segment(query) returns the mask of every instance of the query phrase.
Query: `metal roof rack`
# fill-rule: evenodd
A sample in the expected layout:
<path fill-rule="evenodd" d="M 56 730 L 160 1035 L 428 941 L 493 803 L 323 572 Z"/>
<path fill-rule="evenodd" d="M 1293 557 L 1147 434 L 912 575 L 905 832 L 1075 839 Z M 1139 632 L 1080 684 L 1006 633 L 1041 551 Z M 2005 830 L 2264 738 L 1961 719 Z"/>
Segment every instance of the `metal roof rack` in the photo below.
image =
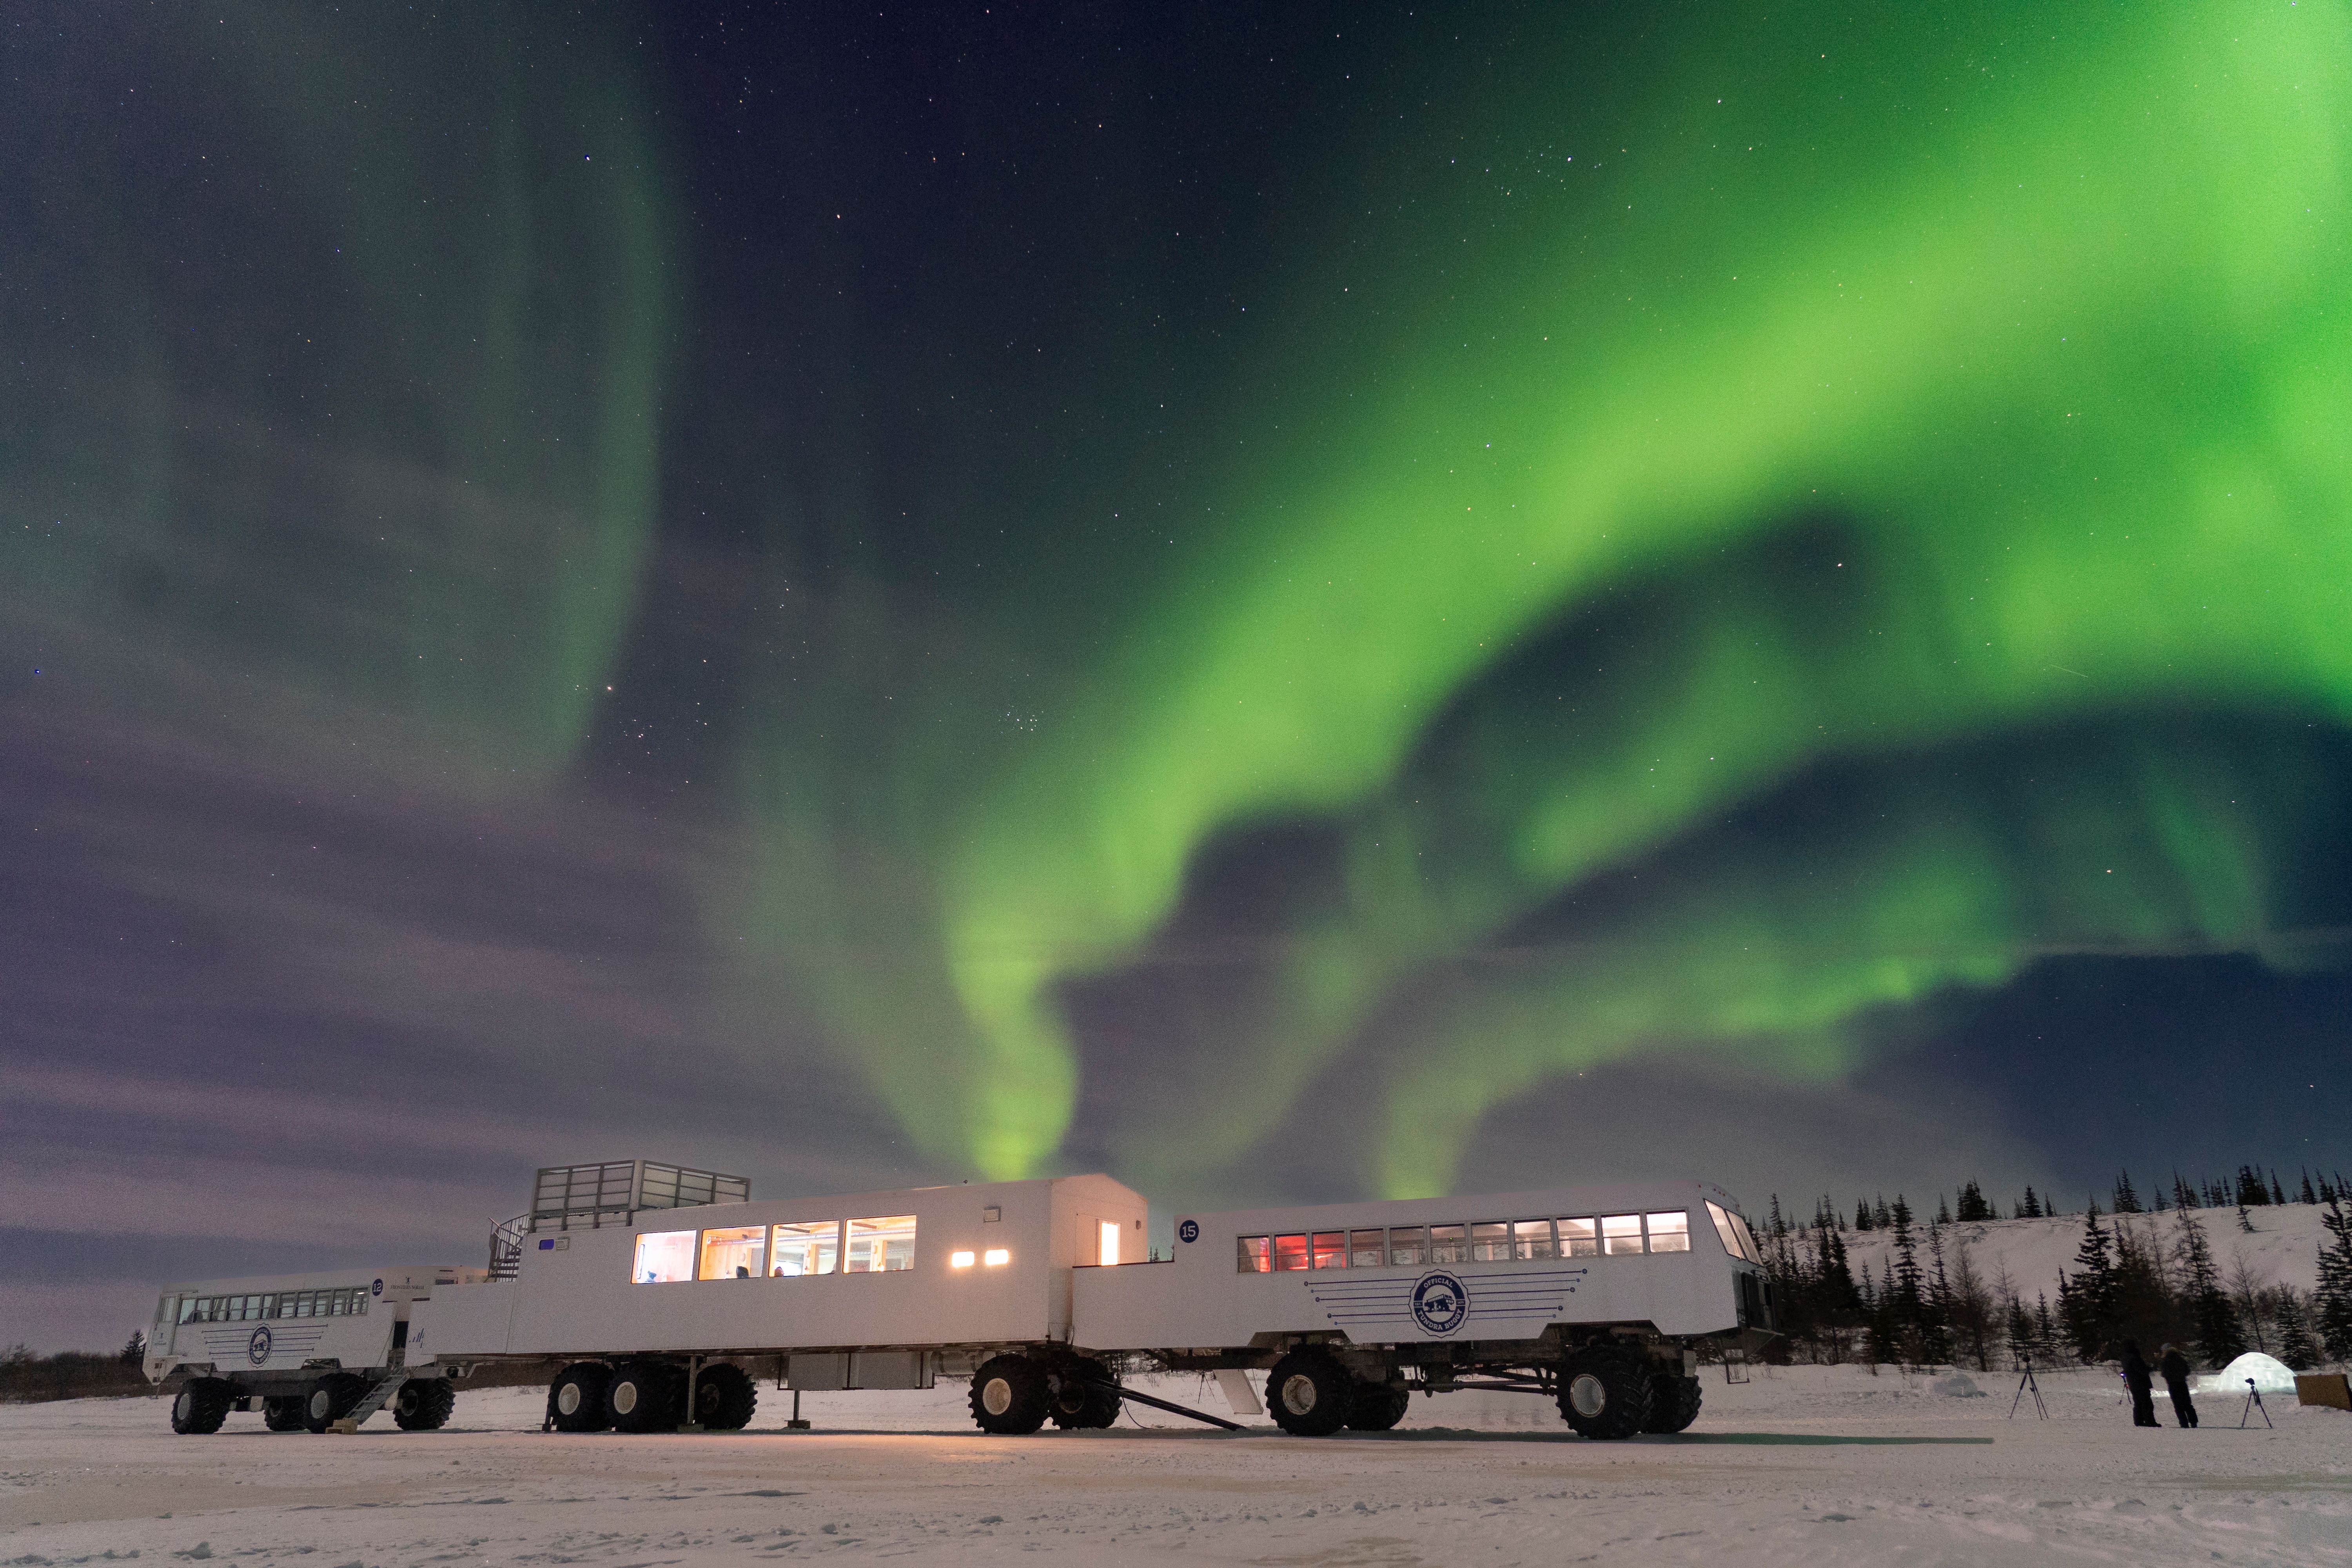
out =
<path fill-rule="evenodd" d="M 582 1221 L 595 1228 L 609 1215 L 626 1224 L 636 1211 L 747 1202 L 750 1197 L 750 1178 L 656 1162 L 635 1160 L 541 1168 L 537 1173 L 528 1229 L 563 1229 Z"/>

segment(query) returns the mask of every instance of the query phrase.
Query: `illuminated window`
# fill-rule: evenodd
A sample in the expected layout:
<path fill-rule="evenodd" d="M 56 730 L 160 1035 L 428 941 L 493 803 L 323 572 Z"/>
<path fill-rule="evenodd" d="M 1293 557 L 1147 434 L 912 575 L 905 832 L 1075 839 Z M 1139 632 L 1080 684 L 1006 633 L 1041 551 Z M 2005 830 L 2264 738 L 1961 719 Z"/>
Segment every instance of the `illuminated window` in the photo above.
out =
<path fill-rule="evenodd" d="M 1730 1224 L 1729 1216 L 1723 1208 L 1709 1200 L 1705 1205 L 1727 1253 L 1736 1258 L 1741 1256 L 1739 1245 Z"/>
<path fill-rule="evenodd" d="M 949 1260 L 950 1268 L 964 1268 L 971 1267 L 975 1260 L 975 1253 L 970 1250 L 958 1250 L 951 1253 Z"/>
<path fill-rule="evenodd" d="M 712 1228 L 701 1233 L 700 1259 L 698 1276 L 700 1279 L 756 1279 L 764 1274 L 767 1226 Z"/>
<path fill-rule="evenodd" d="M 1277 1236 L 1274 1240 L 1274 1268 L 1276 1271 L 1294 1271 L 1308 1268 L 1308 1237 L 1302 1235 Z"/>
<path fill-rule="evenodd" d="M 1378 1229 L 1352 1231 L 1349 1239 L 1349 1266 L 1356 1268 L 1380 1268 L 1384 1262 L 1383 1233 Z"/>
<path fill-rule="evenodd" d="M 1409 1226 L 1391 1227 L 1389 1231 L 1389 1262 L 1392 1267 L 1419 1267 L 1429 1262 L 1429 1243 L 1425 1226 Z"/>
<path fill-rule="evenodd" d="M 1550 1222 L 1547 1220 L 1516 1221 L 1513 1226 L 1513 1256 L 1518 1260 L 1550 1259 L 1556 1256 Z"/>
<path fill-rule="evenodd" d="M 1431 1249 L 1429 1261 L 1433 1264 L 1457 1264 L 1467 1261 L 1466 1227 L 1458 1224 L 1430 1226 Z"/>
<path fill-rule="evenodd" d="M 1347 1262 L 1347 1237 L 1344 1232 L 1334 1231 L 1326 1233 L 1313 1233 L 1311 1247 L 1311 1267 L 1316 1269 L 1331 1269 L 1346 1268 Z"/>
<path fill-rule="evenodd" d="M 1098 1264 L 1105 1266 L 1116 1266 L 1120 1261 L 1121 1225 L 1116 1221 L 1100 1221 L 1098 1225 Z"/>
<path fill-rule="evenodd" d="M 770 1268 L 771 1277 L 797 1277 L 832 1274 L 835 1271 L 841 1227 L 839 1221 L 782 1224 L 772 1226 Z"/>
<path fill-rule="evenodd" d="M 897 1271 L 912 1268 L 916 1234 L 916 1215 L 899 1215 L 851 1220 L 847 1221 L 846 1273 Z"/>
<path fill-rule="evenodd" d="M 1764 1261 L 1760 1251 L 1743 1216 L 1735 1211 L 1730 1214 L 1731 1222 L 1743 1245 L 1744 1254 L 1749 1261 L 1761 1265 Z"/>
<path fill-rule="evenodd" d="M 1511 1227 L 1508 1222 L 1477 1222 L 1472 1226 L 1471 1258 L 1475 1261 L 1507 1261 L 1511 1256 Z"/>
<path fill-rule="evenodd" d="M 1599 1255 L 1597 1221 L 1590 1217 L 1560 1218 L 1556 1222 L 1560 1257 L 1587 1257 Z"/>
<path fill-rule="evenodd" d="M 635 1282 L 674 1282 L 692 1279 L 697 1232 L 686 1230 L 670 1232 L 641 1234 L 637 1238 L 632 1278 Z M 333 1308 L 338 1314 L 345 1310 L 340 1298 Z"/>
<path fill-rule="evenodd" d="M 1690 1248 L 1688 1215 L 1682 1211 L 1647 1214 L 1646 1220 L 1649 1250 L 1653 1253 L 1688 1252 Z"/>
<path fill-rule="evenodd" d="M 1609 1255 L 1640 1254 L 1643 1250 L 1641 1219 L 1640 1215 L 1605 1215 L 1601 1222 L 1604 1252 Z"/>
<path fill-rule="evenodd" d="M 1271 1271 L 1270 1237 L 1264 1236 L 1237 1237 L 1237 1273 L 1265 1273 Z"/>
<path fill-rule="evenodd" d="M 1009 1262 L 1009 1249 L 1002 1248 L 992 1248 L 987 1250 L 983 1255 L 982 1260 L 984 1265 L 990 1267 L 1003 1266 Z"/>

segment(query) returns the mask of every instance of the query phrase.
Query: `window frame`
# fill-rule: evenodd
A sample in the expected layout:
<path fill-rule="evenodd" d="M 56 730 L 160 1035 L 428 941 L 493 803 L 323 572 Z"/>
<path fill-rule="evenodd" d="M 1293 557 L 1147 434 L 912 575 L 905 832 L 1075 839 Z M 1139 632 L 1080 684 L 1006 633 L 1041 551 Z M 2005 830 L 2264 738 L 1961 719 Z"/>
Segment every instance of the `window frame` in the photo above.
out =
<path fill-rule="evenodd" d="M 1663 1256 L 1690 1253 L 1691 1248 L 1688 1210 L 1667 1210 L 1664 1211 L 1644 1211 L 1643 1217 L 1645 1248 L 1651 1255 Z M 1669 1218 L 1681 1221 L 1680 1227 L 1661 1232 L 1652 1228 L 1651 1221 Z M 1663 1247 L 1654 1244 L 1662 1236 L 1678 1237 L 1680 1246 Z"/>
<path fill-rule="evenodd" d="M 803 1279 L 828 1277 L 841 1272 L 843 1220 L 780 1222 L 771 1224 L 767 1257 L 768 1279 Z M 795 1245 L 795 1253 L 804 1258 L 808 1248 L 814 1247 L 826 1267 L 788 1274 L 783 1272 L 780 1262 L 786 1237 Z M 832 1239 L 829 1249 L 824 1247 L 824 1239 L 829 1231 Z"/>
<path fill-rule="evenodd" d="M 845 1218 L 842 1223 L 842 1272 L 853 1274 L 878 1274 L 908 1271 L 914 1268 L 919 1215 L 874 1215 Z M 855 1244 L 859 1240 L 880 1243 L 878 1259 L 870 1256 L 876 1249 L 869 1245 L 866 1258 L 858 1258 Z M 892 1259 L 899 1256 L 892 1244 L 904 1239 L 903 1259 L 894 1263 Z M 857 1226 L 894 1228 L 857 1231 Z"/>

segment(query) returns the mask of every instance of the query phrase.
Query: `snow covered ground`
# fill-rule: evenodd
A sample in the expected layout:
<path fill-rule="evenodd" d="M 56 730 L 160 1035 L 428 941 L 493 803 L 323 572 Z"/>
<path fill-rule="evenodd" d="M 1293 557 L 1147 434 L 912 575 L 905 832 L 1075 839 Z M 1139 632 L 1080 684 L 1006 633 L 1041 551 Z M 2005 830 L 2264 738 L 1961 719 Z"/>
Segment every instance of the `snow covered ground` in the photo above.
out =
<path fill-rule="evenodd" d="M 541 1435 L 538 1390 L 469 1391 L 442 1433 L 403 1435 L 380 1417 L 356 1437 L 267 1434 L 253 1415 L 206 1438 L 173 1437 L 161 1399 L 0 1406 L 0 1563 L 29 1568 L 137 1560 L 149 1568 L 215 1559 L 317 1568 L 505 1563 L 644 1568 L 806 1559 L 1339 1565 L 1633 1563 L 2044 1563 L 2055 1561 L 2352 1564 L 2352 1417 L 2274 1401 L 2275 1429 L 2235 1430 L 2238 1408 L 2208 1404 L 2201 1429 L 2134 1430 L 2109 1373 L 2044 1374 L 2051 1420 L 2007 1419 L 2014 1379 L 1980 1379 L 1982 1397 L 1938 1393 L 1936 1379 L 1804 1367 L 1759 1372 L 1744 1387 L 1708 1382 L 1706 1411 L 1687 1436 L 1602 1445 L 1570 1436 L 1548 1405 L 1529 1396 L 1467 1393 L 1418 1401 L 1397 1433 L 1314 1440 L 1158 1426 L 1003 1440 L 972 1430 L 957 1384 L 927 1393 L 804 1395 L 812 1433 L 779 1432 L 790 1398 L 767 1389 L 751 1432 L 640 1437 Z M 1215 1388 L 1171 1377 L 1150 1390 L 1223 1414 Z"/>

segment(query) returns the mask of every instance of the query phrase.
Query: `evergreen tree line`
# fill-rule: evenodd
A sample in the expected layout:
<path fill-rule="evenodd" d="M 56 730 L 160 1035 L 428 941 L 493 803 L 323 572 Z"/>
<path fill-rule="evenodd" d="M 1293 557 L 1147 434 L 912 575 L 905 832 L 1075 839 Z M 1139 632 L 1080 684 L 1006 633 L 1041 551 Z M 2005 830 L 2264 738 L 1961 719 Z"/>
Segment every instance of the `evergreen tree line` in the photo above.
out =
<path fill-rule="evenodd" d="M 2209 1194 L 2177 1178 L 2170 1203 L 2105 1215 L 2095 1200 L 2088 1205 L 2074 1270 L 2061 1272 L 2056 1302 L 2042 1292 L 2029 1304 L 2004 1270 L 1988 1279 L 1950 1225 L 1994 1217 L 1974 1182 L 1964 1184 L 1958 1215 L 1942 1202 L 1922 1236 L 1905 1197 L 1869 1209 L 1869 1229 L 1889 1231 L 1889 1256 L 1881 1275 L 1852 1267 L 1844 1238 L 1848 1229 L 1832 1199 L 1822 1197 L 1810 1221 L 1791 1223 L 1774 1195 L 1762 1238 L 1780 1310 L 1783 1336 L 1769 1352 L 1775 1358 L 1826 1363 L 2004 1366 L 2079 1364 L 2113 1358 L 2122 1339 L 2137 1339 L 2147 1352 L 2168 1342 L 2215 1371 L 2249 1349 L 2271 1354 L 2295 1370 L 2352 1360 L 2352 1217 L 2340 1178 L 2308 1186 L 2325 1210 L 2315 1290 L 2260 1282 L 2242 1260 L 2226 1272 L 2216 1261 L 2201 1213 L 2242 1202 L 2234 1187 L 2227 1205 L 2199 1201 Z"/>
<path fill-rule="evenodd" d="M 2352 1200 L 2352 1190 L 2339 1172 L 2315 1176 L 2306 1168 L 2292 1195 L 2275 1170 L 2242 1164 L 2232 1177 L 2219 1181 L 2202 1177 L 2192 1184 L 2175 1172 L 2169 1196 L 2159 1187 L 2149 1205 L 2144 1205 L 2127 1171 L 2120 1171 L 2111 1193 L 2112 1214 L 2165 1213 L 2171 1208 L 2236 1208 L 2242 1217 L 2248 1209 L 2296 1203 L 2314 1205 Z M 2002 1219 L 1999 1205 L 1987 1199 L 1979 1183 L 1972 1179 L 1962 1184 L 1956 1203 L 1948 1204 L 1939 1194 L 1937 1222 L 1943 1225 Z M 1891 1209 L 1883 1194 L 1856 1202 L 1850 1225 L 1842 1211 L 1827 1207 L 1836 1228 L 1864 1232 L 1888 1230 L 1892 1226 Z M 2029 1184 L 2011 1205 L 2009 1219 L 2066 1217 L 2064 1209 Z M 2098 1209 L 2095 1196 L 2088 1208 Z"/>

